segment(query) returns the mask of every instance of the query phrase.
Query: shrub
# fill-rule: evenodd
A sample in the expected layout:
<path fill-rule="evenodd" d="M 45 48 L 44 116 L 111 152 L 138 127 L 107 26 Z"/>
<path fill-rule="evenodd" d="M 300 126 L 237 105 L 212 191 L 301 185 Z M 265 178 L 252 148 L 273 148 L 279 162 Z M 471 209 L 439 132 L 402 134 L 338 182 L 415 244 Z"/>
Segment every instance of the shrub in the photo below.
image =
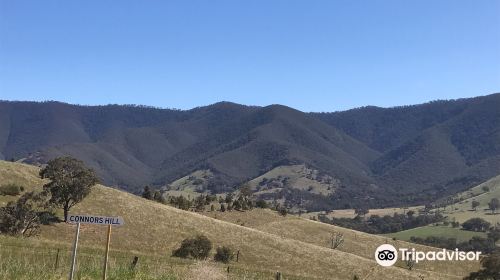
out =
<path fill-rule="evenodd" d="M 8 184 L 6 185 L 0 186 L 0 195 L 8 195 L 15 196 L 19 195 L 23 190 L 24 192 L 24 187 L 20 186 L 16 184 Z"/>
<path fill-rule="evenodd" d="M 208 256 L 212 247 L 212 243 L 207 237 L 202 235 L 199 235 L 194 238 L 188 238 L 183 240 L 181 244 L 180 248 L 173 251 L 172 255 L 175 257 L 186 258 L 190 257 L 194 259 L 206 259 Z"/>
<path fill-rule="evenodd" d="M 500 227 L 499 229 L 495 229 L 489 230 L 491 231 L 487 234 L 488 238 L 494 240 L 494 242 L 496 242 L 500 240 Z"/>
<path fill-rule="evenodd" d="M 472 218 L 466 221 L 462 224 L 462 228 L 465 230 L 474 231 L 484 231 L 488 230 L 491 224 L 483 219 L 479 218 Z"/>
<path fill-rule="evenodd" d="M 216 253 L 214 257 L 214 260 L 218 262 L 229 263 L 233 258 L 234 257 L 232 249 L 228 247 L 224 246 L 223 247 L 219 247 L 216 249 Z"/>
<path fill-rule="evenodd" d="M 279 214 L 283 216 L 286 216 L 288 213 L 287 209 L 283 207 L 282 207 L 278 209 Z"/>
<path fill-rule="evenodd" d="M 258 200 L 256 203 L 256 207 L 261 208 L 268 208 L 268 205 L 266 201 L 264 200 Z"/>
<path fill-rule="evenodd" d="M 45 211 L 40 211 L 38 214 L 40 221 L 40 223 L 44 225 L 48 225 L 56 223 L 61 222 L 61 221 L 53 211 L 47 210 L 43 210 Z"/>
<path fill-rule="evenodd" d="M 17 236 L 21 235 L 27 237 L 39 234 L 41 221 L 40 217 L 46 210 L 46 198 L 44 193 L 36 194 L 33 192 L 24 193 L 17 201 L 11 201 L 5 206 L 0 208 L 0 233 L 1 233 Z"/>

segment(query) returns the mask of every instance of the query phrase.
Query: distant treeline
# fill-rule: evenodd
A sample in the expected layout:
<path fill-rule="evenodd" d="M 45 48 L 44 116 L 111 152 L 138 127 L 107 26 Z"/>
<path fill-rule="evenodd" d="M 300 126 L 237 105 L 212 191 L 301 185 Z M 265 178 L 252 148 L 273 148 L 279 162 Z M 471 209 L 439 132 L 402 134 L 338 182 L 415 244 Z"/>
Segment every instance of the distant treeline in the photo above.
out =
<path fill-rule="evenodd" d="M 415 216 L 413 211 L 410 210 L 406 215 L 396 213 L 392 216 L 387 215 L 382 217 L 377 215 L 373 215 L 367 218 L 358 215 L 354 218 L 329 218 L 325 215 L 321 215 L 317 218 L 322 222 L 356 230 L 374 234 L 380 234 L 397 232 L 422 226 L 438 222 L 443 221 L 444 217 L 440 214 L 424 214 Z"/>

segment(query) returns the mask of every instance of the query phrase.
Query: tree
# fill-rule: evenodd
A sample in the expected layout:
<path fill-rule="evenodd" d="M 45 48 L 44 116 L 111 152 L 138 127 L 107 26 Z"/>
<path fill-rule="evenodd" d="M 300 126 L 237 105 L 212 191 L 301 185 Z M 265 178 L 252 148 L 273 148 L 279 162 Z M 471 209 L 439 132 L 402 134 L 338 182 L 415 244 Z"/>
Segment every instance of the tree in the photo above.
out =
<path fill-rule="evenodd" d="M 244 197 L 244 198 L 248 198 L 252 196 L 253 193 L 251 188 L 249 184 L 244 184 L 240 189 L 240 195 Z"/>
<path fill-rule="evenodd" d="M 194 238 L 188 238 L 183 240 L 179 249 L 174 250 L 172 255 L 176 257 L 186 258 L 191 257 L 195 259 L 206 259 L 208 256 L 212 248 L 212 244 L 210 240 L 206 236 L 202 235 L 199 235 Z"/>
<path fill-rule="evenodd" d="M 149 186 L 147 185 L 146 185 L 143 190 L 142 197 L 149 200 L 153 200 L 153 196 L 154 196 L 153 192 Z"/>
<path fill-rule="evenodd" d="M 157 190 L 153 192 L 153 200 L 160 203 L 165 204 L 167 203 L 167 201 L 165 197 L 164 196 L 161 191 Z"/>
<path fill-rule="evenodd" d="M 500 240 L 500 228 L 494 228 L 496 229 L 491 229 L 489 233 L 487 235 L 488 238 L 494 240 L 492 241 L 496 242 Z"/>
<path fill-rule="evenodd" d="M 22 235 L 26 237 L 32 236 L 38 234 L 41 222 L 41 215 L 46 212 L 48 206 L 45 192 L 36 194 L 33 192 L 24 193 L 17 201 L 11 201 L 4 207 L 0 207 L 0 232 L 11 235 Z"/>
<path fill-rule="evenodd" d="M 492 212 L 492 214 L 496 214 L 495 213 L 498 208 L 500 208 L 500 202 L 498 198 L 492 198 L 490 202 L 488 204 L 489 208 Z"/>
<path fill-rule="evenodd" d="M 490 190 L 491 189 L 487 186 L 483 186 L 482 189 L 484 192 L 489 192 Z"/>
<path fill-rule="evenodd" d="M 344 236 L 342 233 L 336 232 L 331 234 L 331 249 L 335 249 L 341 246 L 344 242 Z"/>
<path fill-rule="evenodd" d="M 288 212 L 286 208 L 284 207 L 280 207 L 278 210 L 279 214 L 283 216 L 284 218 L 288 213 Z"/>
<path fill-rule="evenodd" d="M 67 221 L 69 210 L 75 205 L 82 201 L 91 191 L 93 186 L 99 182 L 93 170 L 86 167 L 82 161 L 69 157 L 61 157 L 49 161 L 46 167 L 40 171 L 40 177 L 44 179 L 48 179 L 51 181 L 44 185 L 44 190 L 50 193 L 51 197 L 49 202 L 58 207 L 62 207 L 64 214 L 64 220 Z"/>
<path fill-rule="evenodd" d="M 195 210 L 198 212 L 203 212 L 205 208 L 205 197 L 202 195 L 201 195 L 195 198 L 195 200 L 194 205 L 195 203 Z"/>
<path fill-rule="evenodd" d="M 476 211 L 478 206 L 480 206 L 480 203 L 477 201 L 474 200 L 471 202 L 472 210 Z"/>
<path fill-rule="evenodd" d="M 233 208 L 238 211 L 240 211 L 242 208 L 240 200 L 235 200 L 233 204 Z"/>
<path fill-rule="evenodd" d="M 463 279 L 468 280 L 489 280 L 491 279 L 496 280 L 500 279 L 500 251 L 497 250 L 496 252 L 483 258 L 481 261 L 482 268 L 479 271 L 470 273 L 470 275 Z"/>
<path fill-rule="evenodd" d="M 221 204 L 220 206 L 220 210 L 221 212 L 225 212 L 226 210 L 226 208 L 224 204 Z"/>
<path fill-rule="evenodd" d="M 170 197 L 170 204 L 171 204 L 180 209 L 184 210 L 188 210 L 190 209 L 192 205 L 192 201 L 185 198 L 183 198 L 185 197 L 181 195 L 177 197 L 173 196 Z"/>
<path fill-rule="evenodd" d="M 261 208 L 268 208 L 268 205 L 266 201 L 264 200 L 258 200 L 256 203 L 256 207 Z"/>
<path fill-rule="evenodd" d="M 233 251 L 231 248 L 224 246 L 222 247 L 217 247 L 215 257 L 214 255 L 214 260 L 217 262 L 229 263 L 234 257 Z"/>
<path fill-rule="evenodd" d="M 415 211 L 411 210 L 409 210 L 406 215 L 407 215 L 407 217 L 411 219 L 414 215 L 415 213 Z"/>
<path fill-rule="evenodd" d="M 462 228 L 465 230 L 474 231 L 485 231 L 489 228 L 491 224 L 483 219 L 479 218 L 472 218 L 466 221 L 462 224 Z"/>
<path fill-rule="evenodd" d="M 367 213 L 368 215 L 369 209 L 362 207 L 359 208 L 356 208 L 355 210 L 355 214 L 359 216 L 365 216 Z"/>
<path fill-rule="evenodd" d="M 226 195 L 225 202 L 228 204 L 233 202 L 233 200 L 234 197 L 232 193 L 229 193 Z"/>

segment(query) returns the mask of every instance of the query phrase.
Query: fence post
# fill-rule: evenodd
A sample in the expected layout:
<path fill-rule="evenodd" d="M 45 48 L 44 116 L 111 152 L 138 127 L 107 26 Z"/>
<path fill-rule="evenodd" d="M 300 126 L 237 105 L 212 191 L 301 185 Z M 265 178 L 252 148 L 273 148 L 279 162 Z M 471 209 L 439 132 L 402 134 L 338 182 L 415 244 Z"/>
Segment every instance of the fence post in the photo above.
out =
<path fill-rule="evenodd" d="M 239 262 L 240 249 L 239 251 L 238 249 L 237 254 L 236 262 Z"/>
<path fill-rule="evenodd" d="M 58 268 L 59 260 L 59 256 L 60 250 L 59 247 L 57 250 L 55 263 L 54 268 L 55 272 Z"/>
<path fill-rule="evenodd" d="M 133 260 L 130 267 L 132 269 L 130 270 L 135 270 L 136 264 L 137 266 L 138 260 L 139 258 L 136 256 L 134 256 Z"/>

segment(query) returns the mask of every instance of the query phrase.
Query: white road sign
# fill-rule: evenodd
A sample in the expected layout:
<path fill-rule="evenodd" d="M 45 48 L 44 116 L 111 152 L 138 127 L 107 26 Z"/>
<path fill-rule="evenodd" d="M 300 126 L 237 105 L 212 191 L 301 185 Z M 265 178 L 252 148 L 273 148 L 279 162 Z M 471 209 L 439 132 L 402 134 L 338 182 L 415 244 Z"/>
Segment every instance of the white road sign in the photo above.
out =
<path fill-rule="evenodd" d="M 124 221 L 122 217 L 107 217 L 103 216 L 83 215 L 69 215 L 68 218 L 68 223 L 77 224 L 75 223 L 86 224 L 111 225 L 115 226 L 124 225 Z"/>

